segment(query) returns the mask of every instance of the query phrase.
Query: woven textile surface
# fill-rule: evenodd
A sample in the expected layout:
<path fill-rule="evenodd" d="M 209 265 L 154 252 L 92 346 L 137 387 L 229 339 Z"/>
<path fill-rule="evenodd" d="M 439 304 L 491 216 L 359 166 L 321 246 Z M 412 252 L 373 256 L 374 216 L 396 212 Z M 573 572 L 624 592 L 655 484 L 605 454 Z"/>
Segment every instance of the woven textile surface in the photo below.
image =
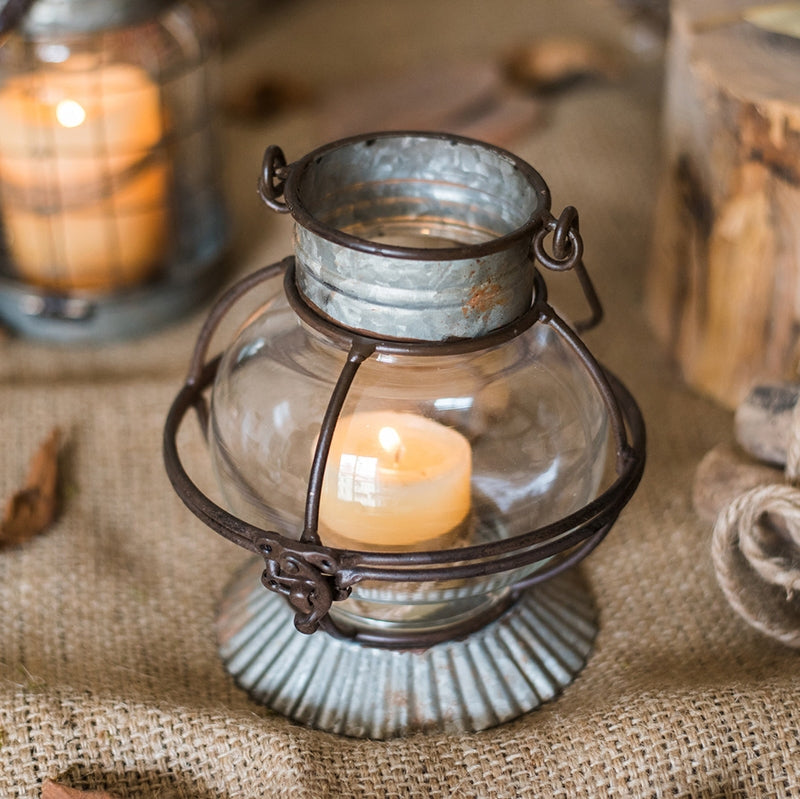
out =
<path fill-rule="evenodd" d="M 615 80 L 587 82 L 543 101 L 539 123 L 505 144 L 540 170 L 551 188 L 555 213 L 568 203 L 579 208 L 588 266 L 607 308 L 605 323 L 586 337 L 590 348 L 632 388 L 648 422 L 649 460 L 642 486 L 606 541 L 582 566 L 600 609 L 600 631 L 587 666 L 557 700 L 513 722 L 478 734 L 422 735 L 385 742 L 347 739 L 297 726 L 247 699 L 219 663 L 214 628 L 216 608 L 228 580 L 248 556 L 195 521 L 171 490 L 161 463 L 161 432 L 168 406 L 180 386 L 203 313 L 138 342 L 68 350 L 9 339 L 0 343 L 0 497 L 10 496 L 23 478 L 27 459 L 54 424 L 64 430 L 64 512 L 50 531 L 22 547 L 0 552 L 0 798 L 38 798 L 43 778 L 129 797 L 192 799 L 254 799 L 258 797 L 571 797 L 586 796 L 727 798 L 800 796 L 799 656 L 753 631 L 730 609 L 715 581 L 710 552 L 711 531 L 691 510 L 693 470 L 706 450 L 731 437 L 732 416 L 685 389 L 650 335 L 640 302 L 658 171 L 660 72 L 658 60 L 631 54 L 631 65 Z M 378 4 L 355 0 L 332 4 L 311 1 L 275 11 L 261 32 L 228 53 L 222 72 L 227 86 L 264 74 L 303 75 L 323 88 L 375 72 L 452 58 L 491 59 L 506 48 L 547 33 L 584 32 L 624 49 L 633 33 L 611 8 L 598 2 L 532 3 L 515 0 L 469 5 L 450 0 Z M 320 144 L 312 110 L 253 124 L 226 122 L 223 133 L 234 234 L 230 262 L 240 275 L 291 253 L 291 224 L 260 206 L 254 191 L 263 147 L 276 142 L 293 158 Z M 200 485 L 211 486 L 208 458 L 192 418 L 180 439 Z M 551 281 L 551 295 L 581 317 L 583 310 L 569 275 Z"/>

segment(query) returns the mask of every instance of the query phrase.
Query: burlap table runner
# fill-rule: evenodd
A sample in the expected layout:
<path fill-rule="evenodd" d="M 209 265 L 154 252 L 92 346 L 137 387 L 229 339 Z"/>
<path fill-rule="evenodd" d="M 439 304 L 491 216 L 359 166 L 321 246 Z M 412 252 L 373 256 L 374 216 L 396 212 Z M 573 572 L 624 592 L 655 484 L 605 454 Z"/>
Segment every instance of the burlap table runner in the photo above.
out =
<path fill-rule="evenodd" d="M 543 172 L 553 191 L 556 210 L 570 202 L 580 209 L 589 265 L 608 309 L 608 319 L 588 343 L 633 389 L 649 423 L 650 459 L 642 487 L 608 539 L 584 565 L 601 611 L 601 629 L 588 666 L 558 700 L 508 725 L 470 736 L 425 735 L 382 743 L 344 739 L 298 727 L 252 703 L 235 687 L 218 660 L 213 625 L 221 590 L 246 554 L 211 533 L 185 511 L 167 483 L 160 461 L 160 437 L 166 409 L 179 386 L 200 316 L 146 340 L 102 349 L 63 352 L 22 342 L 5 342 L 0 351 L 0 494 L 7 497 L 24 474 L 25 459 L 55 423 L 66 432 L 65 513 L 48 533 L 23 548 L 0 554 L 0 798 L 36 797 L 46 776 L 76 787 L 111 789 L 123 797 L 239 798 L 268 797 L 395 797 L 638 796 L 723 797 L 800 796 L 800 708 L 798 704 L 798 656 L 752 630 L 729 608 L 713 577 L 709 529 L 695 518 L 689 502 L 693 471 L 703 452 L 730 436 L 731 416 L 685 390 L 654 344 L 641 313 L 641 286 L 657 167 L 658 68 L 641 64 L 617 83 L 581 87 L 548 107 L 548 122 L 513 147 Z M 549 4 L 507 0 L 478 7 L 447 0 L 386 5 L 350 0 L 334 4 L 308 2 L 275 17 L 259 41 L 230 57 L 225 74 L 232 80 L 262 66 L 265 52 L 279 64 L 338 80 L 376 65 L 457 52 L 486 55 L 509 43 L 569 25 L 616 37 L 618 19 L 604 6 L 565 3 L 555 17 Z M 229 185 L 237 222 L 233 261 L 241 272 L 290 252 L 288 225 L 268 219 L 252 192 L 262 147 L 273 141 L 297 156 L 316 143 L 312 119 L 293 118 L 258 129 L 228 126 Z M 191 424 L 183 442 L 202 482 L 210 481 L 202 444 Z"/>

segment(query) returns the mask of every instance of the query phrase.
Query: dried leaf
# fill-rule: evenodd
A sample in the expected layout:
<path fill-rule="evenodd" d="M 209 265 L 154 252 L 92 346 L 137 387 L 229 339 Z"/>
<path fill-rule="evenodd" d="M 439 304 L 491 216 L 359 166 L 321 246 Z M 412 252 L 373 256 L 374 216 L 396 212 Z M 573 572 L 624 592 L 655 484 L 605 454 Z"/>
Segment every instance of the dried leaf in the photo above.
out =
<path fill-rule="evenodd" d="M 61 434 L 58 428 L 54 428 L 32 458 L 25 485 L 11 497 L 6 506 L 0 525 L 0 546 L 19 545 L 46 529 L 53 521 L 57 512 L 58 458 Z"/>
<path fill-rule="evenodd" d="M 742 15 L 745 20 L 762 29 L 772 33 L 777 33 L 796 38 L 800 38 L 800 2 L 785 2 L 749 8 L 744 11 Z"/>
<path fill-rule="evenodd" d="M 113 795 L 104 791 L 86 791 L 67 787 L 50 780 L 45 780 L 42 787 L 41 799 L 116 799 Z"/>
<path fill-rule="evenodd" d="M 605 48 L 583 37 L 561 36 L 550 36 L 514 49 L 507 56 L 504 63 L 506 74 L 512 83 L 533 92 L 541 93 L 560 89 L 586 77 L 596 77 L 611 79 L 617 78 L 621 71 L 620 59 Z"/>

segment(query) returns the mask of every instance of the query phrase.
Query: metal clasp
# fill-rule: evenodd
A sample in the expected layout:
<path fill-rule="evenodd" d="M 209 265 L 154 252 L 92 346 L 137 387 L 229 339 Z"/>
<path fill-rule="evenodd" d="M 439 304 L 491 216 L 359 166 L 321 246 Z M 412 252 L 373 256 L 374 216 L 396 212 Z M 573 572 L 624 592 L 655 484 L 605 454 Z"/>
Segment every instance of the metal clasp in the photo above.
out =
<path fill-rule="evenodd" d="M 296 613 L 294 623 L 297 630 L 306 634 L 313 634 L 324 621 L 333 602 L 346 599 L 350 593 L 350 588 L 338 588 L 335 583 L 335 576 L 340 569 L 332 552 L 311 551 L 301 546 L 295 548 L 284 545 L 274 539 L 262 538 L 256 542 L 257 549 L 265 559 L 266 568 L 262 576 L 262 582 L 266 588 L 285 597 Z"/>

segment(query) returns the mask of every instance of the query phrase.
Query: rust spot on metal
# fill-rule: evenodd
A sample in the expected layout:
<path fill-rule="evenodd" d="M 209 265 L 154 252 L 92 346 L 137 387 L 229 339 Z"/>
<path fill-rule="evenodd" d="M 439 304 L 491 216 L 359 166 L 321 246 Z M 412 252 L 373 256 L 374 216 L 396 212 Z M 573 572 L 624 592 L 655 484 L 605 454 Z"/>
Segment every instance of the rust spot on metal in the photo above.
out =
<path fill-rule="evenodd" d="M 475 286 L 470 295 L 467 301 L 462 308 L 462 312 L 465 317 L 489 313 L 495 306 L 507 304 L 508 299 L 503 293 L 502 288 L 492 281 Z"/>

